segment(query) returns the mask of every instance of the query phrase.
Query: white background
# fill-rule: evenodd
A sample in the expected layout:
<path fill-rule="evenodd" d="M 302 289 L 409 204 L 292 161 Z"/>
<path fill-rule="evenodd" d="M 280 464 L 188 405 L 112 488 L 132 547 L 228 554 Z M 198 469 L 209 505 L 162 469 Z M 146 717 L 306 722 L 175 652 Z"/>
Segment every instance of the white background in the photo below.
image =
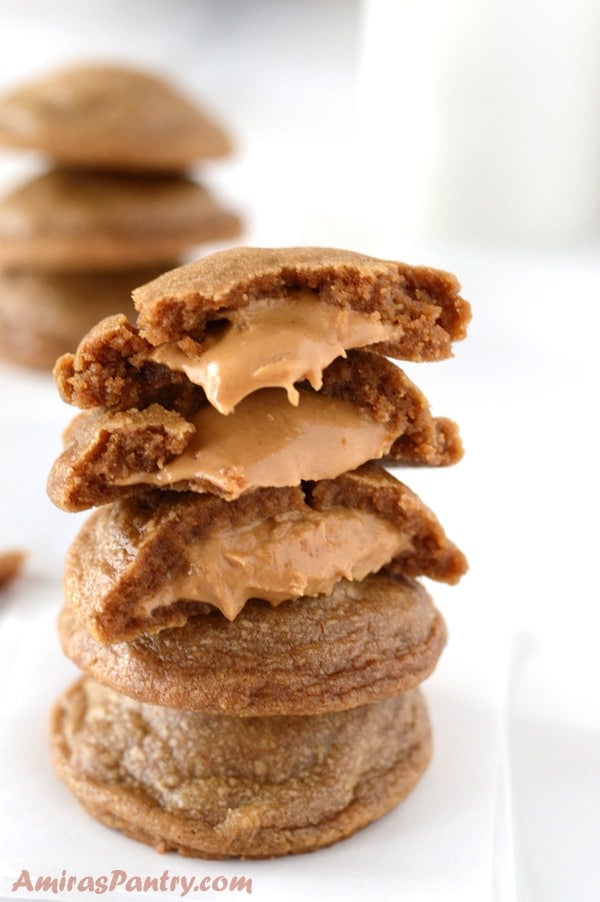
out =
<path fill-rule="evenodd" d="M 23 547 L 30 553 L 24 578 L 2 595 L 0 615 L 0 898 L 33 898 L 9 889 L 24 866 L 34 874 L 102 874 L 120 866 L 135 874 L 251 875 L 256 900 L 345 899 L 585 901 L 599 898 L 600 710 L 598 703 L 598 545 L 597 344 L 600 333 L 599 180 L 599 6 L 593 2 L 371 1 L 225 2 L 57 2 L 0 0 L 0 90 L 66 61 L 90 58 L 123 60 L 159 69 L 221 113 L 236 137 L 238 150 L 231 160 L 203 168 L 202 176 L 247 217 L 245 243 L 264 245 L 316 244 L 338 246 L 456 271 L 475 312 L 470 334 L 450 362 L 406 367 L 438 413 L 459 421 L 467 451 L 464 461 L 451 470 L 407 472 L 405 479 L 434 508 L 450 535 L 467 552 L 472 570 L 457 588 L 430 587 L 449 625 L 450 642 L 427 688 L 436 734 L 436 759 L 417 791 L 397 811 L 345 843 L 313 855 L 259 863 L 205 863 L 160 856 L 97 825 L 81 812 L 52 773 L 46 752 L 47 708 L 76 672 L 61 655 L 54 631 L 64 553 L 82 518 L 55 510 L 45 496 L 45 479 L 71 412 L 59 402 L 49 376 L 0 367 L 0 548 Z M 40 164 L 33 156 L 6 153 L 0 160 L 1 184 L 8 186 Z"/>

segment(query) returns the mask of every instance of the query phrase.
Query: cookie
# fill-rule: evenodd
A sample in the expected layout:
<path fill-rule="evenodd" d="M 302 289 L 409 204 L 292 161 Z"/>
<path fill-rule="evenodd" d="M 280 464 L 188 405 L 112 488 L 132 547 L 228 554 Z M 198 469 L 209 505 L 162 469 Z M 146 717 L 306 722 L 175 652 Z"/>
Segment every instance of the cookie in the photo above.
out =
<path fill-rule="evenodd" d="M 143 269 L 91 272 L 58 272 L 21 269 L 0 269 L 0 356 L 6 360 L 32 368 L 51 371 L 60 355 L 75 348 L 84 336 L 99 320 L 114 314 L 121 313 L 133 318 L 135 314 L 131 300 L 131 291 L 144 279 L 161 270 L 148 268 Z"/>
<path fill-rule="evenodd" d="M 221 207 L 204 187 L 191 180 L 176 176 L 150 176 L 54 169 L 32 179 L 5 195 L 0 202 L 0 262 L 7 267 L 72 270 L 129 268 L 167 264 L 192 245 L 232 238 L 239 234 L 240 222 L 236 216 Z"/>
<path fill-rule="evenodd" d="M 300 404 L 294 408 L 280 389 L 264 389 L 247 396 L 230 416 L 223 416 L 207 403 L 201 389 L 183 395 L 190 408 L 168 411 L 158 405 L 115 412 L 103 409 L 93 409 L 79 414 L 64 434 L 65 449 L 53 465 L 48 482 L 48 493 L 55 504 L 66 510 L 81 510 L 156 487 L 214 493 L 231 500 L 259 487 L 295 486 L 302 481 L 332 478 L 382 456 L 396 463 L 436 466 L 454 464 L 463 454 L 457 427 L 450 419 L 432 417 L 427 400 L 398 367 L 381 356 L 362 351 L 352 351 L 347 358 L 338 358 L 324 371 L 321 391 L 302 387 Z M 154 393 L 152 385 L 147 387 L 148 397 Z"/>
<path fill-rule="evenodd" d="M 19 576 L 26 557 L 26 552 L 20 551 L 6 551 L 0 552 L 0 589 L 7 585 Z"/>
<path fill-rule="evenodd" d="M 101 644 L 79 623 L 72 607 L 65 605 L 59 619 L 59 634 L 64 652 L 78 667 L 106 685 L 140 701 L 207 713 L 222 713 L 242 717 L 281 714 L 306 715 L 337 711 L 381 700 L 419 685 L 433 671 L 446 640 L 445 625 L 425 589 L 414 580 L 381 573 L 356 582 L 339 581 L 330 595 L 290 600 L 275 607 L 264 601 L 250 600 L 234 620 L 229 622 L 219 611 L 207 608 L 188 619 L 184 626 L 144 635 L 128 643 Z"/>
<path fill-rule="evenodd" d="M 470 314 L 469 306 L 458 294 L 458 284 L 453 276 L 434 270 L 383 261 L 348 252 L 328 249 L 294 248 L 279 250 L 239 248 L 206 256 L 201 260 L 174 270 L 133 292 L 139 315 L 136 327 L 113 321 L 91 331 L 75 353 L 60 362 L 57 374 L 58 389 L 69 402 L 79 406 L 127 407 L 143 403 L 148 384 L 182 382 L 183 374 L 205 389 L 208 398 L 222 413 L 229 413 L 248 392 L 264 387 L 285 387 L 294 404 L 294 385 L 306 379 L 318 390 L 323 370 L 337 357 L 354 347 L 368 347 L 371 351 L 406 360 L 437 360 L 450 355 L 452 342 L 463 337 Z"/>
<path fill-rule="evenodd" d="M 458 295 L 459 286 L 455 277 L 443 271 L 377 259 L 348 251 L 326 248 L 296 248 L 270 249 L 242 247 L 216 253 L 167 273 L 134 292 L 134 303 L 139 312 L 138 324 L 141 336 L 154 345 L 177 341 L 189 335 L 200 341 L 205 319 L 226 319 L 235 309 L 246 308 L 262 298 L 287 297 L 297 289 L 307 289 L 316 294 L 321 302 L 379 316 L 397 335 L 379 344 L 379 350 L 387 355 L 409 360 L 435 360 L 450 356 L 452 341 L 464 338 L 470 315 L 470 305 Z"/>
<path fill-rule="evenodd" d="M 87 678 L 77 682 L 57 703 L 52 713 L 51 732 L 53 760 L 57 772 L 78 801 L 96 820 L 162 852 L 170 851 L 201 858 L 264 858 L 311 851 L 344 839 L 398 805 L 415 786 L 431 759 L 431 734 L 426 705 L 418 690 L 375 704 L 335 713 L 308 717 L 283 716 L 245 719 L 206 715 L 137 703 Z"/>
<path fill-rule="evenodd" d="M 329 594 L 340 579 L 360 580 L 385 566 L 398 575 L 423 576 L 455 584 L 466 569 L 465 557 L 447 538 L 436 518 L 412 491 L 375 464 L 368 464 L 356 471 L 300 488 L 264 488 L 230 503 L 214 496 L 183 493 L 155 492 L 101 507 L 85 523 L 66 554 L 64 584 L 65 598 L 83 627 L 99 642 L 122 642 L 169 627 L 181 626 L 197 612 L 198 603 L 209 603 L 232 621 L 250 598 L 259 598 L 276 605 L 291 598 Z"/>
<path fill-rule="evenodd" d="M 0 145 L 35 149 L 69 166 L 135 170 L 181 170 L 206 157 L 219 157 L 231 151 L 230 140 L 220 124 L 209 114 L 166 81 L 149 73 L 118 65 L 78 65 L 62 69 L 17 88 L 0 99 Z"/>

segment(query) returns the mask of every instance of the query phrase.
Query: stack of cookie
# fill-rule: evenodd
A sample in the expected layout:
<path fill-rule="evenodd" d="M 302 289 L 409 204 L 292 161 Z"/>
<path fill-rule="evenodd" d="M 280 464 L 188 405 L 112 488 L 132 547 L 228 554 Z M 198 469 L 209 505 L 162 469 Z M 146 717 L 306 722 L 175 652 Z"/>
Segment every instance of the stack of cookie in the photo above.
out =
<path fill-rule="evenodd" d="M 445 626 L 418 576 L 455 583 L 466 569 L 465 557 L 448 539 L 431 510 L 380 464 L 446 466 L 460 459 L 461 447 L 455 423 L 432 415 L 426 398 L 387 357 L 422 361 L 444 359 L 465 332 L 470 310 L 447 273 L 326 249 L 240 249 L 215 254 L 167 273 L 134 292 L 136 325 L 119 316 L 103 320 L 54 369 L 61 397 L 82 409 L 65 433 L 65 447 L 49 475 L 49 495 L 65 511 L 99 507 L 83 525 L 66 557 L 64 606 L 58 625 L 64 651 L 86 674 L 55 706 L 52 724 L 54 766 L 82 805 L 99 820 L 157 848 L 203 857 L 264 857 L 307 851 L 341 840 L 394 807 L 413 787 L 429 763 L 431 743 L 427 711 L 418 685 L 433 671 L 445 641 Z"/>
<path fill-rule="evenodd" d="M 0 356 L 27 366 L 50 370 L 59 354 L 72 349 L 99 319 L 118 312 L 132 313 L 131 290 L 179 263 L 189 246 L 236 237 L 241 227 L 237 217 L 220 206 L 203 186 L 185 174 L 196 161 L 229 153 L 229 138 L 212 118 L 162 80 L 145 73 L 118 66 L 76 66 L 27 85 L 0 99 L 0 145 L 33 149 L 52 159 L 55 167 L 19 186 L 0 201 Z"/>

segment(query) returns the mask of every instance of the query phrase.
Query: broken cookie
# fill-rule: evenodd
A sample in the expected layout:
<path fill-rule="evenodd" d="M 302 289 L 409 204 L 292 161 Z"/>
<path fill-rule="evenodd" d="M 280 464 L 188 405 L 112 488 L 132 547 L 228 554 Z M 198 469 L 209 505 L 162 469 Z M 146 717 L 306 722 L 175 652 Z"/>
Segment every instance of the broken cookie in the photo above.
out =
<path fill-rule="evenodd" d="M 218 413 L 206 400 L 201 389 L 185 393 L 186 414 L 154 405 L 140 410 L 114 411 L 99 409 L 79 413 L 64 435 L 65 449 L 52 468 L 48 484 L 49 496 L 64 510 L 81 510 L 155 487 L 215 493 L 231 501 L 248 491 L 267 486 L 297 486 L 300 482 L 331 478 L 382 456 L 393 462 L 434 466 L 450 465 L 462 457 L 462 446 L 454 422 L 432 416 L 426 398 L 395 365 L 380 356 L 357 350 L 333 362 L 324 373 L 321 391 L 300 387 L 298 406 L 291 405 L 281 390 L 264 388 L 247 396 L 228 417 Z"/>
<path fill-rule="evenodd" d="M 321 387 L 323 372 L 331 362 L 353 348 L 369 348 L 372 352 L 410 361 L 443 359 L 450 355 L 452 343 L 463 338 L 470 315 L 469 304 L 459 296 L 455 278 L 441 271 L 384 261 L 349 252 L 328 249 L 292 248 L 282 249 L 238 248 L 214 254 L 172 271 L 133 292 L 139 314 L 136 326 L 115 319 L 102 323 L 83 340 L 76 353 L 63 356 L 54 370 L 59 391 L 67 402 L 83 408 L 144 406 L 156 388 L 185 378 L 203 388 L 209 401 L 222 413 L 229 413 L 251 392 L 264 387 L 283 387 L 292 403 L 297 403 L 296 384 L 306 380 L 317 390 Z"/>
<path fill-rule="evenodd" d="M 340 579 L 359 580 L 385 566 L 397 575 L 425 576 L 455 584 L 467 568 L 464 556 L 445 535 L 438 521 L 414 493 L 375 464 L 367 464 L 355 472 L 296 488 L 263 488 L 230 503 L 213 495 L 155 492 L 101 507 L 85 523 L 70 548 L 65 563 L 65 598 L 80 622 L 99 642 L 120 642 L 169 627 L 182 626 L 196 611 L 199 603 L 214 606 L 229 620 L 235 619 L 250 598 L 261 598 L 275 605 L 295 597 L 329 594 Z"/>

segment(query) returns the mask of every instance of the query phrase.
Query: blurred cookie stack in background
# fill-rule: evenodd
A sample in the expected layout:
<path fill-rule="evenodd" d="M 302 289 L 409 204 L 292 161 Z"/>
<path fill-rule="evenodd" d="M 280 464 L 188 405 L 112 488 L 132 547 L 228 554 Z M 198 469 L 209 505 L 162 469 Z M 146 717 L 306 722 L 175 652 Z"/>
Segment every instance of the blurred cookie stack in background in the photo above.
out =
<path fill-rule="evenodd" d="M 82 805 L 97 819 L 159 849 L 204 857 L 260 858 L 312 850 L 343 839 L 393 808 L 412 790 L 430 762 L 430 720 L 418 686 L 433 670 L 446 641 L 445 625 L 418 576 L 455 583 L 467 569 L 464 557 L 420 498 L 377 463 L 438 467 L 455 463 L 463 453 L 455 423 L 432 414 L 425 396 L 388 357 L 429 362 L 450 356 L 453 341 L 464 337 L 470 312 L 452 275 L 328 248 L 238 248 L 210 255 L 174 270 L 134 291 L 137 321 L 114 315 L 100 323 L 54 369 L 62 399 L 82 409 L 64 433 L 64 449 L 49 474 L 48 495 L 64 511 L 98 508 L 85 522 L 67 554 L 59 631 L 64 652 L 86 673 L 55 706 L 52 722 L 53 758 L 59 774 Z"/>
<path fill-rule="evenodd" d="M 70 67 L 18 88 L 0 99 L 0 146 L 32 150 L 51 160 L 53 166 L 0 198 L 0 357 L 33 368 L 51 370 L 57 357 L 74 347 L 95 322 L 113 313 L 134 313 L 130 298 L 133 288 L 180 263 L 191 246 L 230 239 L 240 233 L 239 217 L 222 207 L 191 174 L 191 167 L 207 159 L 224 156 L 232 150 L 228 136 L 213 118 L 163 80 L 151 74 L 117 65 L 83 65 Z"/>

